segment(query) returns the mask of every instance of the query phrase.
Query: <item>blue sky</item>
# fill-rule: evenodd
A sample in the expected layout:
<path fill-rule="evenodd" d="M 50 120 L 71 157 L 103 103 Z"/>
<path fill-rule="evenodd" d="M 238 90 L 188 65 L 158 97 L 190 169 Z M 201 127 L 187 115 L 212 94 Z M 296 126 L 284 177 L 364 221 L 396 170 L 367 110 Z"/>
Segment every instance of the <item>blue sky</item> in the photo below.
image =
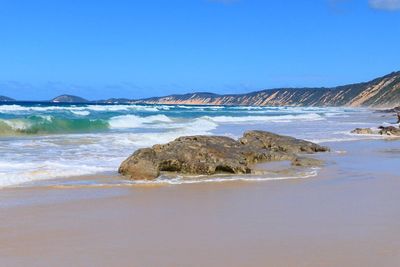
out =
<path fill-rule="evenodd" d="M 48 99 L 63 93 L 75 94 L 91 99 L 118 97 L 138 98 L 151 96 L 198 91 L 210 91 L 218 93 L 238 93 L 276 87 L 319 86 L 331 86 L 367 80 L 400 69 L 400 0 L 270 0 L 175 0 L 117 1 L 37 0 L 33 1 L 11 0 L 0 0 L 0 94 L 20 99 Z"/>

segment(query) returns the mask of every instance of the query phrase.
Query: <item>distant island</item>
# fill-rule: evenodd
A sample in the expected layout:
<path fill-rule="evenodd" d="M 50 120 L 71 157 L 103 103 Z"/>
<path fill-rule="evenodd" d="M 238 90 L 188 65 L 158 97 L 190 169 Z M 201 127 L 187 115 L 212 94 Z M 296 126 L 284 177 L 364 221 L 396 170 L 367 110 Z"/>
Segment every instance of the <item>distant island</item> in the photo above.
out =
<path fill-rule="evenodd" d="M 16 100 L 9 97 L 4 96 L 0 96 L 0 102 L 12 102 Z"/>
<path fill-rule="evenodd" d="M 287 88 L 269 89 L 243 94 L 229 94 L 223 95 L 206 92 L 199 92 L 184 94 L 179 94 L 141 99 L 113 98 L 105 100 L 89 101 L 81 97 L 70 95 L 61 95 L 49 101 L 55 103 L 96 103 L 119 104 L 174 104 L 197 105 L 238 105 L 261 106 L 340 106 L 363 107 L 387 107 L 392 108 L 400 105 L 400 70 L 370 81 L 359 83 L 328 88 L 324 87 L 316 88 Z M 5 97 L 0 97 L 0 102 L 16 100 Z"/>
<path fill-rule="evenodd" d="M 71 95 L 61 95 L 57 97 L 56 97 L 51 100 L 51 102 L 56 103 L 86 103 L 90 102 L 90 101 L 80 97 Z"/>

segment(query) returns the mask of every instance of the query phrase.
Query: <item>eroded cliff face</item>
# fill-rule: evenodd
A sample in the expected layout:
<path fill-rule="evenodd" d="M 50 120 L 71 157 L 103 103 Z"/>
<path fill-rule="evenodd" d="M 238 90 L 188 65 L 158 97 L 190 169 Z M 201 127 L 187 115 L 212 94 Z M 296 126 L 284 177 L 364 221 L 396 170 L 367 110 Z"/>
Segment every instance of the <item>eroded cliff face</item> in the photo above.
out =
<path fill-rule="evenodd" d="M 378 108 L 400 106 L 400 72 L 395 72 L 368 82 L 348 85 L 331 88 L 288 88 L 264 90 L 247 94 L 231 95 L 220 95 L 209 93 L 198 93 L 151 98 L 133 101 L 135 103 L 160 104 L 176 104 L 199 105 L 244 105 L 267 106 L 329 106 L 374 107 Z"/>

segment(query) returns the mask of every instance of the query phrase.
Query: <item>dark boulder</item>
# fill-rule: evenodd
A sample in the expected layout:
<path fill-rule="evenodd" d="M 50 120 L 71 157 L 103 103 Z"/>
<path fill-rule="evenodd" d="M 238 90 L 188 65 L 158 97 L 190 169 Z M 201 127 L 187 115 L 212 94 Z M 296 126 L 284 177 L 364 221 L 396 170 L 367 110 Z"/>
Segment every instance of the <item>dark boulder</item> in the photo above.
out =
<path fill-rule="evenodd" d="M 390 126 L 386 127 L 382 126 L 378 128 L 380 129 L 379 133 L 382 135 L 396 136 L 400 136 L 400 128 L 394 127 L 395 126 Z"/>

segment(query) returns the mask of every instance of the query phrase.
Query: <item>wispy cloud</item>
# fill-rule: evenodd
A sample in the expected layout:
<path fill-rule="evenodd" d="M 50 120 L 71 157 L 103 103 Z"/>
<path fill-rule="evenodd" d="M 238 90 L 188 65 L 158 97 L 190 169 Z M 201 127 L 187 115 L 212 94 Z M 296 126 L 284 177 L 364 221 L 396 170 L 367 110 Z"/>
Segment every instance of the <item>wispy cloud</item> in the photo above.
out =
<path fill-rule="evenodd" d="M 380 10 L 391 11 L 400 11 L 400 0 L 369 0 L 369 4 L 371 8 Z"/>

